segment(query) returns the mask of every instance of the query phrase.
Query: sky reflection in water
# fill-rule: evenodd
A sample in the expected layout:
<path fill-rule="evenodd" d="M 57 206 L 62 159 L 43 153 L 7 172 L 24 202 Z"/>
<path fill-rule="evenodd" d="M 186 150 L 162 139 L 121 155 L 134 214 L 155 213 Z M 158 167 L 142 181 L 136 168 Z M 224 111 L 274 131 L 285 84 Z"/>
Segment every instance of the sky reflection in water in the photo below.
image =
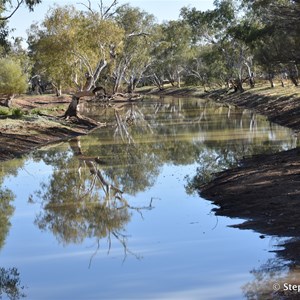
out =
<path fill-rule="evenodd" d="M 277 126 L 250 112 L 216 105 L 209 101 L 190 99 L 163 99 L 148 101 L 145 105 L 123 107 L 119 112 L 119 120 L 117 125 L 113 110 L 102 111 L 92 106 L 84 106 L 84 113 L 101 121 L 108 121 L 112 125 L 73 142 L 45 148 L 26 158 L 2 164 L 1 186 L 14 192 L 15 197 L 11 204 L 15 207 L 0 254 L 2 268 L 17 268 L 28 299 L 242 299 L 244 285 L 253 281 L 252 269 L 259 267 L 276 256 L 268 251 L 273 249 L 271 238 L 260 239 L 259 234 L 249 231 L 241 231 L 228 227 L 240 221 L 216 216 L 211 212 L 213 206 L 207 201 L 201 200 L 197 193 L 193 191 L 193 180 L 209 180 L 212 172 L 234 165 L 244 156 L 264 152 L 273 152 L 294 147 L 298 144 L 289 130 Z M 101 115 L 94 114 L 98 110 Z"/>

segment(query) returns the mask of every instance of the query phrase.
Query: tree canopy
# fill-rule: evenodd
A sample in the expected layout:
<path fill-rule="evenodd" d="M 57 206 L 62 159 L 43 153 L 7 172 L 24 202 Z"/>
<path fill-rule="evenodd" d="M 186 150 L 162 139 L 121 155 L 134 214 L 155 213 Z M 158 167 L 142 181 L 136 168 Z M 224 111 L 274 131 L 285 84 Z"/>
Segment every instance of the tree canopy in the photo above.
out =
<path fill-rule="evenodd" d="M 299 76 L 298 71 L 300 55 L 300 40 L 299 36 L 300 22 L 298 17 L 300 9 L 299 1 L 283 0 L 270 1 L 266 0 L 255 1 L 249 0 L 215 0 L 213 9 L 204 12 L 192 7 L 183 7 L 178 20 L 157 23 L 155 17 L 140 9 L 127 5 L 118 5 L 116 0 L 104 7 L 102 0 L 95 10 L 90 1 L 77 6 L 55 6 L 50 9 L 41 24 L 33 24 L 30 29 L 28 39 L 29 49 L 28 53 L 33 67 L 27 68 L 29 77 L 38 74 L 42 76 L 59 91 L 63 90 L 74 91 L 90 91 L 101 86 L 111 93 L 124 92 L 133 92 L 139 84 L 154 84 L 161 89 L 166 82 L 178 87 L 184 84 L 203 85 L 204 89 L 225 86 L 242 92 L 246 83 L 253 88 L 257 77 L 269 80 L 272 87 L 275 76 L 282 81 L 289 78 L 294 85 L 298 85 Z M 1 0 L 0 5 L 0 49 L 3 57 L 13 50 L 13 46 L 7 43 L 8 27 L 7 21 L 11 13 L 21 5 L 26 5 L 31 11 L 41 0 L 19 0 L 15 1 Z"/>
<path fill-rule="evenodd" d="M 34 7 L 38 4 L 42 2 L 42 0 L 0 0 L 0 56 L 9 51 L 9 43 L 7 40 L 9 32 L 8 24 L 8 20 L 13 17 L 13 16 L 19 8 L 23 5 L 27 6 L 30 11 L 33 11 Z"/>
<path fill-rule="evenodd" d="M 23 93 L 26 91 L 27 87 L 27 80 L 26 75 L 23 74 L 22 69 L 19 62 L 15 61 L 11 59 L 0 58 L 0 94 L 4 94 L 8 96 L 8 101 L 7 106 L 11 106 L 10 105 L 9 101 L 15 96 L 13 95 Z"/>
<path fill-rule="evenodd" d="M 26 5 L 30 11 L 33 11 L 35 5 L 36 5 L 42 2 L 42 0 L 0 0 L 0 21 L 4 21 L 10 19 L 22 5 Z"/>

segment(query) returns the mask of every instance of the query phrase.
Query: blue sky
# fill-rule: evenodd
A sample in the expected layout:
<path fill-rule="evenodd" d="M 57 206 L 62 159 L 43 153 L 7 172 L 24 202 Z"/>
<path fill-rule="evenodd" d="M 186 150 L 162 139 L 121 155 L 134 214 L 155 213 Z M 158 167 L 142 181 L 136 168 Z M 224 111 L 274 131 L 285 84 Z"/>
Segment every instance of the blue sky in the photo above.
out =
<path fill-rule="evenodd" d="M 166 20 L 174 20 L 178 19 L 179 13 L 181 8 L 185 6 L 195 7 L 200 10 L 205 10 L 213 8 L 213 0 L 153 0 L 149 1 L 143 0 L 118 0 L 119 4 L 129 3 L 131 6 L 138 7 L 156 16 L 159 22 Z M 21 36 L 27 38 L 26 31 L 30 26 L 33 22 L 42 20 L 50 6 L 54 4 L 64 5 L 69 4 L 75 5 L 79 7 L 84 7 L 76 3 L 89 3 L 85 0 L 79 0 L 75 1 L 67 0 L 54 1 L 50 0 L 43 0 L 42 3 L 35 8 L 34 12 L 30 13 L 25 7 L 22 7 L 12 18 L 9 23 L 10 28 L 15 28 L 15 30 L 10 36 Z M 96 9 L 99 1 L 95 0 L 91 0 Z M 112 2 L 109 0 L 104 1 L 104 3 L 108 4 Z"/>

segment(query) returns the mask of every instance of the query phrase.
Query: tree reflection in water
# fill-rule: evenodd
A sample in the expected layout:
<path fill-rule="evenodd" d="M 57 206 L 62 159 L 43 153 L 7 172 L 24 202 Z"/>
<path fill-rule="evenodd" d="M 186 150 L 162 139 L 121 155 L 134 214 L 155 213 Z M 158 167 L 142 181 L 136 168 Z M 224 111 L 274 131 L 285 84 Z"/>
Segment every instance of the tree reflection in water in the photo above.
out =
<path fill-rule="evenodd" d="M 110 251 L 113 237 L 122 245 L 124 251 L 124 260 L 128 254 L 134 255 L 138 259 L 140 256 L 131 251 L 127 245 L 127 236 L 124 232 L 125 225 L 131 220 L 132 211 L 137 211 L 140 213 L 144 210 L 149 210 L 153 208 L 151 204 L 145 207 L 137 207 L 131 206 L 123 196 L 123 191 L 113 179 L 106 176 L 101 168 L 103 161 L 96 157 L 88 157 L 83 154 L 79 139 L 74 139 L 68 143 L 72 151 L 72 155 L 62 156 L 59 161 L 55 156 L 56 164 L 54 172 L 48 183 L 43 183 L 40 190 L 36 192 L 36 196 L 41 200 L 43 209 L 40 214 L 36 217 L 35 224 L 42 230 L 50 230 L 62 244 L 76 243 L 80 244 L 87 238 L 96 238 L 97 247 L 96 252 L 92 255 L 91 260 L 100 248 L 100 239 L 107 238 L 108 242 L 108 252 Z"/>
<path fill-rule="evenodd" d="M 16 160 L 17 166 L 8 172 L 4 172 L 4 168 L 1 168 L 0 177 L 0 249 L 3 247 L 11 225 L 10 220 L 13 214 L 14 210 L 12 203 L 15 199 L 15 195 L 8 189 L 2 188 L 4 176 L 8 174 L 7 173 L 15 175 L 20 165 L 18 165 L 18 160 Z M 0 299 L 2 299 L 2 294 L 12 300 L 16 300 L 27 296 L 23 292 L 24 288 L 21 284 L 20 275 L 17 268 L 6 268 L 0 267 Z M 19 160 L 22 166 L 23 162 L 24 161 Z"/>
<path fill-rule="evenodd" d="M 5 239 L 9 231 L 11 225 L 9 220 L 12 215 L 14 211 L 14 208 L 11 203 L 12 203 L 15 197 L 11 191 L 7 189 L 1 189 L 1 186 L 0 189 L 0 248 L 2 248 L 3 247 L 5 243 Z"/>
<path fill-rule="evenodd" d="M 15 300 L 26 297 L 26 296 L 23 292 L 24 288 L 25 287 L 21 285 L 20 279 L 20 275 L 17 269 L 15 268 L 10 268 L 8 269 L 4 268 L 0 268 L 0 298 L 1 300 L 3 294 L 7 296 L 10 300 Z"/>
<path fill-rule="evenodd" d="M 130 221 L 133 211 L 141 212 L 153 208 L 151 203 L 145 207 L 132 207 L 126 199 L 125 194 L 133 195 L 144 190 L 153 184 L 159 173 L 159 169 L 163 164 L 186 165 L 198 162 L 199 166 L 196 176 L 188 179 L 187 191 L 192 192 L 196 189 L 199 181 L 206 182 L 210 180 L 215 172 L 228 168 L 238 163 L 242 157 L 265 152 L 274 152 L 282 149 L 282 144 L 260 138 L 256 128 L 257 124 L 256 115 L 229 107 L 216 106 L 207 101 L 200 103 L 201 108 L 194 109 L 179 107 L 173 100 L 171 104 L 163 103 L 146 107 L 153 110 L 145 117 L 136 105 L 126 106 L 121 104 L 113 110 L 106 112 L 115 117 L 112 130 L 102 131 L 100 135 L 91 135 L 86 138 L 86 142 L 81 148 L 79 140 L 74 140 L 69 143 L 70 149 L 63 152 L 48 151 L 42 159 L 55 168 L 48 182 L 43 184 L 41 190 L 37 192 L 38 198 L 42 200 L 42 212 L 35 220 L 40 229 L 52 231 L 59 241 L 65 244 L 72 243 L 80 243 L 87 238 L 96 238 L 96 250 L 91 258 L 91 262 L 100 247 L 100 240 L 104 238 L 108 239 L 108 252 L 111 248 L 113 238 L 121 243 L 125 253 L 124 258 L 129 254 L 136 255 L 127 247 L 127 237 L 124 231 L 126 224 Z M 272 133 L 272 126 L 266 120 L 265 128 Z M 233 136 L 233 130 L 237 131 L 237 136 Z M 248 299 L 252 299 L 251 294 L 247 294 Z M 110 139 L 114 134 L 116 141 Z M 249 289 L 245 286 L 245 295 Z M 220 117 L 225 113 L 227 118 Z M 139 138 L 139 143 L 135 143 Z"/>
<path fill-rule="evenodd" d="M 299 264 L 298 266 L 293 263 L 289 263 L 285 260 L 278 258 L 270 259 L 264 264 L 257 269 L 251 271 L 254 277 L 253 281 L 247 284 L 242 287 L 245 298 L 250 300 L 255 299 L 268 300 L 266 299 L 283 300 L 295 300 L 299 299 L 299 294 L 298 287 L 300 283 L 299 279 L 300 277 L 300 273 Z M 295 290 L 290 286 L 294 286 Z"/>
<path fill-rule="evenodd" d="M 8 269 L 0 267 L 0 299 L 2 299 L 2 294 L 6 295 L 9 299 L 16 300 L 26 296 L 23 292 L 24 287 L 20 284 L 20 274 L 16 268 L 10 268 Z M 12 192 L 8 190 L 2 190 L 1 188 L 0 193 L 0 250 L 4 246 L 5 240 L 8 233 L 11 225 L 9 220 L 13 213 L 14 207 L 10 204 L 14 200 L 14 196 Z"/>

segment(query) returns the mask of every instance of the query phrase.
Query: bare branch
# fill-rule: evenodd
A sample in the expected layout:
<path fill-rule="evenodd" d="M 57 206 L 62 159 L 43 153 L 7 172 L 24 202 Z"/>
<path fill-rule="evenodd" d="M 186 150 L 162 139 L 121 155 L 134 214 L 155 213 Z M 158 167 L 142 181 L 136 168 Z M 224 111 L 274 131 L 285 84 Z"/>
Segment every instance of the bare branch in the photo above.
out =
<path fill-rule="evenodd" d="M 133 32 L 129 34 L 128 33 L 127 37 L 134 37 L 145 36 L 143 37 L 148 36 L 151 34 L 144 32 L 139 32 L 137 33 Z"/>
<path fill-rule="evenodd" d="M 93 75 L 93 69 L 89 61 L 88 57 L 87 57 L 84 55 L 74 50 L 72 50 L 71 53 L 81 61 L 85 66 L 87 68 L 90 75 Z"/>
<path fill-rule="evenodd" d="M 101 0 L 101 16 L 104 20 L 104 18 L 108 18 L 114 14 L 114 12 L 112 13 L 108 13 L 112 10 L 111 9 L 118 5 L 118 0 L 114 0 L 110 6 L 106 8 L 106 7 L 103 6 L 103 1 Z"/>
<path fill-rule="evenodd" d="M 111 231 L 112 235 L 120 242 L 123 247 L 124 251 L 124 257 L 123 261 L 124 263 L 126 259 L 128 254 L 130 254 L 136 258 L 137 259 L 139 260 L 143 257 L 137 254 L 136 254 L 129 249 L 128 250 L 127 243 L 127 237 L 124 235 L 116 231 Z"/>
<path fill-rule="evenodd" d="M 92 255 L 90 259 L 88 268 L 90 269 L 91 267 L 92 261 L 94 257 L 95 257 L 98 252 L 100 248 L 100 240 L 98 237 L 97 242 L 97 247 L 95 251 Z"/>
<path fill-rule="evenodd" d="M 16 6 L 13 10 L 9 15 L 4 17 L 0 17 L 0 21 L 4 21 L 7 20 L 13 16 L 19 8 L 23 2 L 25 0 L 17 0 L 17 4 Z"/>
<path fill-rule="evenodd" d="M 103 6 L 103 2 L 104 1 L 100 0 L 100 4 L 98 4 L 100 12 L 101 18 L 103 15 L 103 10 L 104 10 Z"/>
<path fill-rule="evenodd" d="M 93 9 L 92 11 L 91 1 L 90 0 L 86 0 L 88 1 L 88 5 L 84 3 L 80 2 L 75 4 L 82 5 L 86 8 L 86 9 L 92 13 L 94 13 Z"/>

